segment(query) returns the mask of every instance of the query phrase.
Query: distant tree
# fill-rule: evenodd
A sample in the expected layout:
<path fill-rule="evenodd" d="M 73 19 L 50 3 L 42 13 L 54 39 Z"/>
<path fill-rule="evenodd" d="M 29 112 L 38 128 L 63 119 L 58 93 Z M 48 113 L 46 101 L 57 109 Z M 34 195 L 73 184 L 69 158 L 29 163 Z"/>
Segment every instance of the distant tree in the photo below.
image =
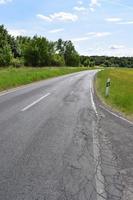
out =
<path fill-rule="evenodd" d="M 62 56 L 64 57 L 65 51 L 65 42 L 61 39 L 60 39 L 55 43 L 56 47 L 55 48 L 57 53 Z"/>
<path fill-rule="evenodd" d="M 133 57 L 115 57 L 111 56 L 113 57 L 103 56 L 82 56 L 84 55 L 80 56 L 80 59 L 81 65 L 86 66 L 88 65 L 88 60 L 90 60 L 90 62 L 89 66 L 93 66 L 96 65 L 94 66 L 109 67 L 131 67 L 129 68 L 133 67 Z"/>
<path fill-rule="evenodd" d="M 91 67 L 95 67 L 95 61 L 91 61 L 89 65 Z"/>
<path fill-rule="evenodd" d="M 68 66 L 79 66 L 80 62 L 80 58 L 72 42 L 70 41 L 64 41 L 61 39 L 59 39 L 56 44 L 56 49 L 57 53 L 63 57 L 64 57 L 65 63 Z"/>
<path fill-rule="evenodd" d="M 83 65 L 83 66 L 88 67 L 90 66 L 90 59 L 88 58 L 84 60 Z"/>
<path fill-rule="evenodd" d="M 79 66 L 80 62 L 80 58 L 76 50 L 75 49 L 75 48 L 71 41 L 65 41 L 64 46 L 65 51 L 64 52 L 64 56 L 65 62 L 67 66 Z"/>

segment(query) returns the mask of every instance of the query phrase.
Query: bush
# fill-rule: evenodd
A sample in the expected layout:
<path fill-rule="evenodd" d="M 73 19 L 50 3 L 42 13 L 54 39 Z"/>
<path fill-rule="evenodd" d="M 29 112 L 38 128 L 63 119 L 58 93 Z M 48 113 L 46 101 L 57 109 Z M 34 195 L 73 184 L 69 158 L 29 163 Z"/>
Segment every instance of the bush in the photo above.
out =
<path fill-rule="evenodd" d="M 80 64 L 80 59 L 78 54 L 76 53 L 72 53 L 70 54 L 68 53 L 65 58 L 66 65 L 69 66 L 78 67 Z"/>
<path fill-rule="evenodd" d="M 54 66 L 65 66 L 65 61 L 63 57 L 64 56 L 58 55 L 60 54 L 55 54 L 52 59 L 52 63 L 50 63 Z"/>
<path fill-rule="evenodd" d="M 11 62 L 11 65 L 14 67 L 18 68 L 24 66 L 24 62 L 23 59 L 19 58 L 13 58 Z"/>

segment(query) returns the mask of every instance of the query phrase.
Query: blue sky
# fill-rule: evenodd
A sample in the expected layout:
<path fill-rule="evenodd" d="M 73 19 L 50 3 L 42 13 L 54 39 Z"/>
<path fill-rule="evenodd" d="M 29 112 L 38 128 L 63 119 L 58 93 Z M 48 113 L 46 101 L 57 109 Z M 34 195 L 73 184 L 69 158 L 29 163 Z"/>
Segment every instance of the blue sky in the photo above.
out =
<path fill-rule="evenodd" d="M 47 37 L 50 40 L 56 40 L 61 37 L 64 40 L 72 40 L 77 50 L 80 54 L 89 55 L 129 56 L 133 56 L 133 1 L 129 0 L 68 0 L 66 1 L 58 0 L 5 0 L 0 0 L 0 24 L 4 24 L 11 34 L 15 36 L 18 35 L 27 35 L 32 36 L 36 34 Z"/>

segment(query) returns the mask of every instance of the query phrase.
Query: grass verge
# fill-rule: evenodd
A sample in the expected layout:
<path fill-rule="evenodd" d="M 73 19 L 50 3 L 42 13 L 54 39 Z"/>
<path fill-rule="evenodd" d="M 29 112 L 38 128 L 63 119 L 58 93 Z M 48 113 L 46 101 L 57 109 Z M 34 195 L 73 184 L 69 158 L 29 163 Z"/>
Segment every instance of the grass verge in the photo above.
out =
<path fill-rule="evenodd" d="M 46 79 L 63 75 L 72 73 L 81 71 L 88 70 L 88 68 L 78 67 L 63 67 L 57 68 L 53 67 L 47 68 L 29 68 L 23 67 L 23 68 L 16 69 L 18 68 L 12 68 L 0 69 L 0 91 L 1 91 L 15 87 L 31 83 L 37 81 Z"/>
<path fill-rule="evenodd" d="M 133 69 L 122 69 L 118 68 L 120 69 L 108 69 L 101 71 L 97 74 L 96 81 L 96 90 L 98 95 L 102 101 L 110 106 L 114 110 L 120 111 L 121 112 L 130 119 L 133 120 Z M 107 78 L 111 78 L 111 82 L 110 93 L 109 97 L 106 97 L 105 94 L 105 90 L 106 82 Z"/>

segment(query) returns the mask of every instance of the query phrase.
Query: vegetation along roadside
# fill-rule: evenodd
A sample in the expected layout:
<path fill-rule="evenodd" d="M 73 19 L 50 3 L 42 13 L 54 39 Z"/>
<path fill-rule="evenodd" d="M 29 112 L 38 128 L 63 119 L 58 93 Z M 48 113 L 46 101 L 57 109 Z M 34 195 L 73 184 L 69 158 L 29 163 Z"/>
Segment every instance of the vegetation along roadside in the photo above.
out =
<path fill-rule="evenodd" d="M 133 69 L 128 69 L 117 68 L 113 69 L 108 69 L 100 71 L 97 75 L 96 80 L 96 90 L 99 97 L 103 102 L 107 104 L 114 110 L 120 111 L 121 112 L 130 119 L 133 120 Z M 111 83 L 109 96 L 106 97 L 105 93 L 106 83 L 106 82 L 109 77 L 111 79 Z"/>
<path fill-rule="evenodd" d="M 90 69 L 87 67 L 53 67 L 35 68 L 31 67 L 27 68 L 26 67 L 22 67 L 20 68 L 4 68 L 0 69 L 0 91 L 1 91 L 18 86 L 23 85 L 37 81 L 46 79 L 59 76 L 76 72 L 87 70 Z M 93 68 L 89 68 L 91 69 L 93 69 Z"/>

